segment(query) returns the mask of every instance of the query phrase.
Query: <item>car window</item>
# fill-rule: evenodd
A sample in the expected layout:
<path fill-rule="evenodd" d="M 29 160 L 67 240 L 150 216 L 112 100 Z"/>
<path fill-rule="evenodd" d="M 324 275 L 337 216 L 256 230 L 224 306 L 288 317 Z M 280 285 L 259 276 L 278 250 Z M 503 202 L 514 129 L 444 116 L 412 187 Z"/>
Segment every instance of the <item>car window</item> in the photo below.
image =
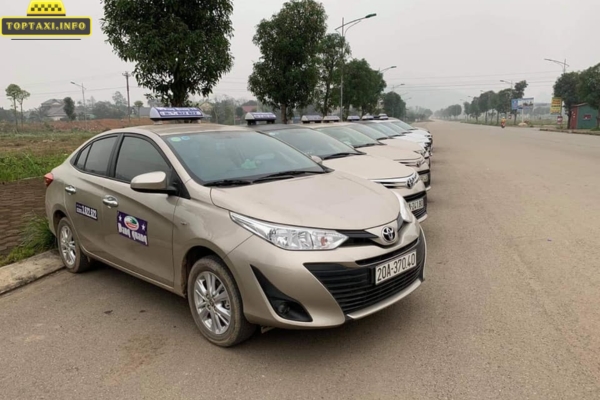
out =
<path fill-rule="evenodd" d="M 340 153 L 361 154 L 353 148 L 323 133 L 310 129 L 301 129 L 286 129 L 266 132 L 271 136 L 276 138 L 292 146 L 306 154 L 318 156 L 325 159 L 329 156 Z"/>
<path fill-rule="evenodd" d="M 84 169 L 85 163 L 87 159 L 90 148 L 90 146 L 87 146 L 80 152 L 77 160 L 76 167 L 80 169 Z"/>
<path fill-rule="evenodd" d="M 373 124 L 368 124 L 368 126 L 374 129 L 391 137 L 397 136 L 402 134 L 403 130 L 401 128 L 391 125 L 393 124 L 372 123 Z"/>
<path fill-rule="evenodd" d="M 378 140 L 382 140 L 389 139 L 389 136 L 386 135 L 378 131 L 373 129 L 366 125 L 362 124 L 352 124 L 352 125 L 348 127 L 370 137 L 371 139 Z"/>
<path fill-rule="evenodd" d="M 323 132 L 332 137 L 350 146 L 357 147 L 373 144 L 380 144 L 376 141 L 367 136 L 347 127 L 330 127 L 326 128 L 319 129 L 320 132 Z"/>
<path fill-rule="evenodd" d="M 106 175 L 111 154 L 115 143 L 118 137 L 114 136 L 108 138 L 97 140 L 92 143 L 85 164 L 84 170 L 88 172 L 100 175 Z"/>
<path fill-rule="evenodd" d="M 165 140 L 194 178 L 202 183 L 207 183 L 229 179 L 252 179 L 271 174 L 290 171 L 323 172 L 321 167 L 305 155 L 284 143 L 269 136 L 257 132 L 241 131 L 231 132 L 211 132 L 164 137 Z"/>
<path fill-rule="evenodd" d="M 394 124 L 404 129 L 405 130 L 409 131 L 413 129 L 413 127 L 405 122 L 400 120 L 395 120 L 397 121 L 392 121 Z"/>
<path fill-rule="evenodd" d="M 116 166 L 115 175 L 116 179 L 129 182 L 135 177 L 142 174 L 152 172 L 161 171 L 168 174 L 171 169 L 160 153 L 151 143 L 144 139 L 126 136 L 123 141 L 120 148 Z"/>

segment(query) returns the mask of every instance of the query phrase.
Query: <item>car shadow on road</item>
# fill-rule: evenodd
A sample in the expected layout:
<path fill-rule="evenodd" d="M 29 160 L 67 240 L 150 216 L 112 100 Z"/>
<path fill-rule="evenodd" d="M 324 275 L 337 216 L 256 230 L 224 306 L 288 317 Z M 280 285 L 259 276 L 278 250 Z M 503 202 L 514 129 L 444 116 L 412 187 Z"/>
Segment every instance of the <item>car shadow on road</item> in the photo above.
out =
<path fill-rule="evenodd" d="M 291 361 L 305 363 L 303 368 L 314 363 L 318 363 L 323 357 L 347 359 L 363 354 L 371 354 L 378 349 L 382 351 L 389 347 L 398 347 L 399 338 L 409 341 L 410 335 L 405 332 L 418 319 L 418 315 L 423 311 L 419 299 L 413 294 L 398 303 L 362 320 L 352 321 L 338 328 L 309 330 L 294 330 L 274 329 L 263 334 L 259 332 L 247 342 L 230 349 L 223 349 L 229 357 L 260 360 L 264 362 L 266 357 L 274 364 L 286 365 Z M 133 315 L 140 312 L 151 313 L 155 320 L 167 321 L 177 328 L 172 334 L 177 336 L 176 341 L 194 340 L 194 343 L 184 347 L 197 349 L 198 353 L 215 349 L 213 345 L 203 339 L 192 319 L 186 300 L 174 294 L 115 269 L 101 265 L 94 270 L 79 277 L 94 280 L 108 292 L 106 297 L 115 300 L 110 304 L 106 304 L 106 312 L 116 315 L 120 314 Z M 128 299 L 125 305 L 122 301 L 123 295 Z M 136 332 L 143 335 L 148 332 Z"/>

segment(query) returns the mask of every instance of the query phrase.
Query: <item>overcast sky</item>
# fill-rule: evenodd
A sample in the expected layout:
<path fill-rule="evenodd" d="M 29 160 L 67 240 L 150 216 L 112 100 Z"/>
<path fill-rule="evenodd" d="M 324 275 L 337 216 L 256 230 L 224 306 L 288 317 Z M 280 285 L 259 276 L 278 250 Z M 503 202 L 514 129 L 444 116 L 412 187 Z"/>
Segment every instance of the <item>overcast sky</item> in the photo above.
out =
<path fill-rule="evenodd" d="M 384 73 L 389 89 L 394 85 L 405 84 L 395 89 L 407 100 L 409 106 L 424 106 L 434 110 L 479 94 L 481 90 L 499 90 L 507 86 L 498 81 L 527 79 L 530 84 L 525 96 L 535 97 L 536 102 L 550 102 L 553 83 L 562 71 L 562 67 L 548 62 L 543 58 L 566 59 L 570 70 L 580 70 L 600 62 L 597 41 L 600 36 L 600 26 L 597 22 L 598 5 L 596 0 L 424 0 L 324 0 L 324 5 L 329 16 L 328 31 L 333 32 L 344 16 L 348 20 L 358 18 L 370 13 L 377 13 L 377 17 L 366 20 L 349 30 L 347 35 L 354 57 L 367 59 L 373 68 L 398 67 Z M 0 36 L 0 86 L 2 93 L 0 107 L 9 108 L 3 89 L 14 82 L 33 94 L 23 108 L 34 108 L 47 99 L 71 96 L 77 101 L 81 99 L 81 91 L 69 82 L 82 82 L 87 89 L 86 98 L 93 96 L 96 100 L 108 100 L 116 90 L 126 94 L 124 72 L 133 70 L 133 65 L 121 61 L 106 42 L 100 27 L 103 10 L 100 0 L 63 0 L 68 16 L 91 16 L 93 20 L 93 36 L 79 41 L 15 41 Z M 238 98 L 252 99 L 252 95 L 247 91 L 247 78 L 260 53 L 252 43 L 255 27 L 261 20 L 277 12 L 284 2 L 275 0 L 234 0 L 233 22 L 235 32 L 231 48 L 236 61 L 231 72 L 225 76 L 215 89 L 214 95 L 225 94 Z M 4 16 L 25 15 L 30 0 L 1 0 L 0 13 Z M 131 101 L 144 100 L 143 94 L 149 92 L 132 80 Z"/>

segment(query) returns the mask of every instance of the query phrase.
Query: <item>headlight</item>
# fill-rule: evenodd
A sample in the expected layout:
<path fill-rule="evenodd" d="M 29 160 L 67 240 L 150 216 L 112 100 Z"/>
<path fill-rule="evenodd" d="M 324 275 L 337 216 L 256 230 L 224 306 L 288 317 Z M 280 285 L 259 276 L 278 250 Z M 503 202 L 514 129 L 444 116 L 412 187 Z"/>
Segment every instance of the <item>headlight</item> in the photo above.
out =
<path fill-rule="evenodd" d="M 402 219 L 407 222 L 411 222 L 414 218 L 413 214 L 410 210 L 408 205 L 405 199 L 399 194 L 395 192 L 392 192 L 395 194 L 399 201 Z"/>
<path fill-rule="evenodd" d="M 422 150 L 414 151 L 414 152 L 421 155 L 421 156 L 425 156 L 426 154 L 426 150 L 424 149 L 420 149 Z"/>
<path fill-rule="evenodd" d="M 257 220 L 234 213 L 230 213 L 232 220 L 249 231 L 279 247 L 286 250 L 302 251 L 321 250 L 331 250 L 340 246 L 348 237 L 335 231 L 280 225 Z"/>

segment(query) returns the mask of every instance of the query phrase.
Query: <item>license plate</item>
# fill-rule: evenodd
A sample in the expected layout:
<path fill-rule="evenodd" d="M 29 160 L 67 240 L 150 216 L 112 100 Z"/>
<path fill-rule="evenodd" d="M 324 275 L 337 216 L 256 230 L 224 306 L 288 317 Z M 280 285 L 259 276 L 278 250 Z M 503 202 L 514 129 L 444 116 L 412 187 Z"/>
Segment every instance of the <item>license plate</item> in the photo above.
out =
<path fill-rule="evenodd" d="M 410 211 L 413 212 L 420 209 L 424 208 L 424 199 L 422 198 L 408 203 Z"/>
<path fill-rule="evenodd" d="M 425 183 L 429 182 L 429 175 L 428 173 L 426 174 L 420 175 L 420 177 L 421 181 Z"/>
<path fill-rule="evenodd" d="M 407 271 L 417 266 L 417 260 L 416 251 L 413 251 L 390 261 L 375 268 L 375 284 L 377 285 L 381 283 Z"/>

